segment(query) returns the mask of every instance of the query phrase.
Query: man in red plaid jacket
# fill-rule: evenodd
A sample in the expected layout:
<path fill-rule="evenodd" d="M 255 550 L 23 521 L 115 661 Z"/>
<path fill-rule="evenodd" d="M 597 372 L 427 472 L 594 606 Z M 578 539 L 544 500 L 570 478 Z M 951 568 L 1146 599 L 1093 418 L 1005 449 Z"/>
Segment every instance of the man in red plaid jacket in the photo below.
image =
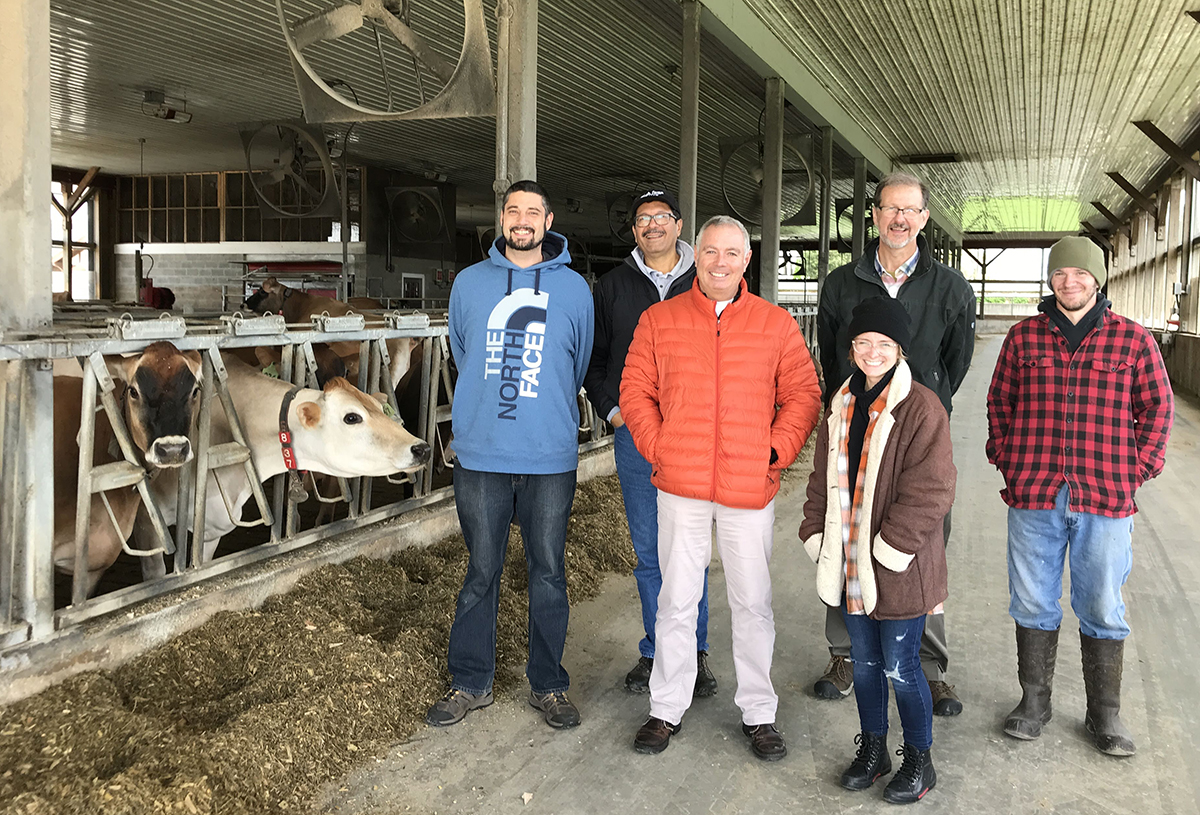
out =
<path fill-rule="evenodd" d="M 1008 557 L 1011 616 L 1015 619 L 1021 701 L 1005 721 L 1004 733 L 1019 739 L 1036 739 L 1051 716 L 1050 696 L 1061 617 L 1062 572 L 1069 553 L 1071 573 L 1071 605 L 1079 620 L 1087 706 L 1085 725 L 1101 752 L 1124 757 L 1134 753 L 1132 736 L 1119 717 L 1124 638 L 1129 634 L 1121 591 L 1132 566 L 1131 532 L 1135 489 L 1161 471 L 1173 414 L 1173 395 L 1157 343 L 1142 326 L 1112 312 L 1100 289 L 1108 277 L 1100 247 L 1083 237 L 1067 237 L 1052 246 L 1048 266 L 1052 296 L 1043 299 L 1038 315 L 1016 324 L 1005 339 L 987 397 L 989 428 L 987 457 L 1003 474 L 1007 487 L 1000 493 L 1008 505 Z"/>

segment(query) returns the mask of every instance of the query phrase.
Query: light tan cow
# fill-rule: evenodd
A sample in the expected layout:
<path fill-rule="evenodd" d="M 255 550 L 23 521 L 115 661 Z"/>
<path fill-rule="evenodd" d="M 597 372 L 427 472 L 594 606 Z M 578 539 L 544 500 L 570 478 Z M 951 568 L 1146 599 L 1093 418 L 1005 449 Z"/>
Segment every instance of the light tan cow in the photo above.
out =
<path fill-rule="evenodd" d="M 379 398 L 368 396 L 340 377 L 330 380 L 322 390 L 298 389 L 287 412 L 294 456 L 299 468 L 341 477 L 380 476 L 420 469 L 430 458 L 430 446 L 405 430 L 402 424 L 384 413 Z M 279 438 L 279 413 L 285 397 L 292 388 L 290 384 L 265 375 L 228 354 L 222 354 L 229 375 L 228 387 L 243 427 L 257 472 L 264 481 L 287 471 Z M 211 471 L 207 483 L 203 560 L 211 560 L 222 537 L 233 530 L 252 494 L 251 483 L 239 465 Z M 169 470 L 154 480 L 152 486 L 168 525 L 175 523 L 177 479 Z M 211 444 L 233 441 L 227 418 L 218 400 L 213 400 Z M 221 489 L 233 509 L 227 510 Z"/>

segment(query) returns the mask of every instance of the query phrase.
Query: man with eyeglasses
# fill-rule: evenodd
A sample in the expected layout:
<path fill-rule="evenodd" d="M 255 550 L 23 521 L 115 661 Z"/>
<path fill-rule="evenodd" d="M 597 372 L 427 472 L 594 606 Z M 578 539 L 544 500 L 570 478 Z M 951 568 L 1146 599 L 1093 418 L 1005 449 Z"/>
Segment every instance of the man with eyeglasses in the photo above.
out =
<path fill-rule="evenodd" d="M 682 230 L 681 214 L 674 195 L 664 189 L 651 189 L 637 196 L 633 207 L 633 230 L 636 246 L 621 265 L 599 278 L 594 288 L 595 334 L 592 355 L 583 386 L 598 413 L 614 426 L 614 457 L 623 495 L 630 535 L 637 558 L 634 574 L 640 599 L 645 637 L 638 643 L 639 660 L 625 677 L 625 687 L 633 693 L 647 693 L 655 654 L 655 623 L 662 580 L 658 559 L 657 489 L 651 482 L 651 466 L 637 450 L 620 414 L 619 393 L 626 355 L 641 314 L 652 305 L 690 290 L 696 275 L 693 248 L 679 238 Z M 707 664 L 708 599 L 706 573 L 697 626 L 697 676 L 693 695 L 702 697 L 715 695 L 718 684 Z"/>
<path fill-rule="evenodd" d="M 973 352 L 976 308 L 974 291 L 960 272 L 936 261 L 921 231 L 929 219 L 928 190 L 919 178 L 897 171 L 882 177 L 876 188 L 871 215 L 880 237 L 870 243 L 861 257 L 831 272 L 820 296 L 817 331 L 826 405 L 851 374 L 849 325 L 854 307 L 863 301 L 886 293 L 904 305 L 911 318 L 912 340 L 907 356 L 914 380 L 936 392 L 949 415 L 953 397 L 967 373 Z M 923 671 L 929 683 L 936 716 L 953 716 L 962 712 L 962 703 L 944 678 L 949 662 L 944 616 L 938 608 L 928 615 L 920 653 Z M 826 610 L 826 632 L 831 658 L 825 674 L 813 685 L 818 698 L 843 699 L 853 688 L 849 659 L 850 641 L 842 616 L 835 610 Z M 944 521 L 944 538 L 949 541 L 950 514 Z"/>

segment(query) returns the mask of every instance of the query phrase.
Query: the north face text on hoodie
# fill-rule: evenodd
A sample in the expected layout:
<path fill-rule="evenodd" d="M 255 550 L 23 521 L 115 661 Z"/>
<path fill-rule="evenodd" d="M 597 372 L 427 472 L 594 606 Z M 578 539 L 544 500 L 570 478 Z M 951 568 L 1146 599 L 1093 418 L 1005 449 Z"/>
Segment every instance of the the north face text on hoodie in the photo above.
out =
<path fill-rule="evenodd" d="M 498 419 L 516 420 L 520 398 L 537 398 L 545 336 L 549 294 L 522 287 L 503 298 L 490 313 L 487 323 L 484 380 L 498 380 Z"/>

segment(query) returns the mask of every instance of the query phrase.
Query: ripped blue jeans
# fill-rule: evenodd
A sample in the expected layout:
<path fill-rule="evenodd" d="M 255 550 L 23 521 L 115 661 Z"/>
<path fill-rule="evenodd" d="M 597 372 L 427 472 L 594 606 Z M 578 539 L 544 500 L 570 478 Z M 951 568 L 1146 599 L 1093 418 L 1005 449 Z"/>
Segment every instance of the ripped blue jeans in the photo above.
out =
<path fill-rule="evenodd" d="M 919 655 L 925 615 L 907 620 L 876 620 L 866 615 L 848 615 L 843 602 L 842 611 L 851 640 L 850 655 L 853 666 L 853 682 L 862 731 L 884 736 L 888 729 L 888 679 L 891 678 L 904 735 L 904 742 L 920 750 L 928 750 L 932 744 L 932 702 L 929 687 L 921 668 Z"/>

